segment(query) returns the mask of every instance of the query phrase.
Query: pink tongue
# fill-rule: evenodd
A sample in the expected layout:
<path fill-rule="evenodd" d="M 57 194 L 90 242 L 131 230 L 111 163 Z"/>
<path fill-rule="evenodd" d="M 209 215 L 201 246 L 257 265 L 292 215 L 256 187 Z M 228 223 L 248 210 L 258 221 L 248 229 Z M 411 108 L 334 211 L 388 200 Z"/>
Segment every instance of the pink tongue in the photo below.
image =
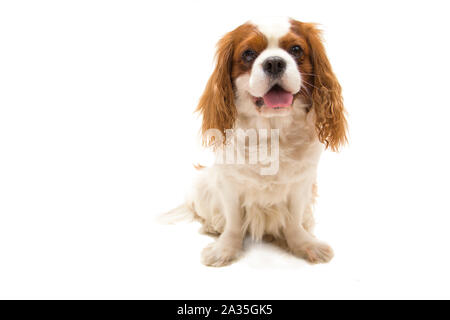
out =
<path fill-rule="evenodd" d="M 282 107 L 289 107 L 292 103 L 293 99 L 293 95 L 279 87 L 274 87 L 276 88 L 273 88 L 267 93 L 263 96 L 264 102 L 267 106 L 271 108 Z"/>

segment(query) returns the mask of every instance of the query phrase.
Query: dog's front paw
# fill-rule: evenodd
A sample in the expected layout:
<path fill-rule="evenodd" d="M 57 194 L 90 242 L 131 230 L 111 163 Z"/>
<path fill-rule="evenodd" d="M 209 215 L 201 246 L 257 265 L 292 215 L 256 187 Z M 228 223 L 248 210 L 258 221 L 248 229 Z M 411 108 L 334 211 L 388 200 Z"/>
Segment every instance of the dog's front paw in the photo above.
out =
<path fill-rule="evenodd" d="M 307 260 L 312 263 L 326 263 L 330 261 L 333 257 L 334 253 L 331 247 L 326 243 L 315 240 L 313 241 L 306 241 L 291 247 L 292 252 L 296 255 L 306 259 Z"/>
<path fill-rule="evenodd" d="M 238 258 L 240 251 L 239 249 L 233 246 L 226 245 L 219 240 L 209 245 L 203 249 L 201 257 L 202 263 L 208 266 L 219 267 L 225 266 L 230 264 Z"/>

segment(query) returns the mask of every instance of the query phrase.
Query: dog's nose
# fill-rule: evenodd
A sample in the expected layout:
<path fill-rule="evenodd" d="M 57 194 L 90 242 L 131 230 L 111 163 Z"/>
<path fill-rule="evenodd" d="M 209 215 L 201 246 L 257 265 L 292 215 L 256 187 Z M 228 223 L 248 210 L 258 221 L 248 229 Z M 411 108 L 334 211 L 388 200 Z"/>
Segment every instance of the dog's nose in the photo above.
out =
<path fill-rule="evenodd" d="M 279 57 L 275 56 L 266 59 L 263 63 L 263 69 L 265 73 L 271 77 L 278 77 L 282 75 L 286 68 L 286 64 L 285 60 Z"/>

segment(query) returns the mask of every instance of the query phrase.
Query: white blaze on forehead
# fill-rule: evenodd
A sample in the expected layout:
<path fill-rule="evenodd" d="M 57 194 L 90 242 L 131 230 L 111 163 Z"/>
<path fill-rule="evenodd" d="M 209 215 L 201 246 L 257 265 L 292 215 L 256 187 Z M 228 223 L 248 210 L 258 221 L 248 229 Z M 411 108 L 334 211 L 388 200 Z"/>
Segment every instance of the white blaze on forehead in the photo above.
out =
<path fill-rule="evenodd" d="M 267 38 L 268 42 L 268 47 L 278 47 L 278 43 L 280 38 L 286 35 L 290 30 L 291 26 L 289 18 L 283 17 L 273 17 L 269 18 L 260 18 L 249 21 L 258 28 L 258 30 Z"/>

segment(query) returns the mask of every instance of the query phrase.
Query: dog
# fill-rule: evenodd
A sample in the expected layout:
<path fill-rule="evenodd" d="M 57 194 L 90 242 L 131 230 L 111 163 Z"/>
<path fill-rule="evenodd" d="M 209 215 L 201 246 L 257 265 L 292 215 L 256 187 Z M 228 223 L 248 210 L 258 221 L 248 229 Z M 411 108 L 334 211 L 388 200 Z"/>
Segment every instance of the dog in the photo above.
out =
<path fill-rule="evenodd" d="M 315 24 L 302 22 L 287 18 L 266 18 L 247 22 L 228 33 L 218 42 L 215 68 L 207 83 L 196 110 L 202 115 L 203 144 L 212 147 L 220 160 L 210 167 L 198 166 L 199 175 L 185 203 L 169 212 L 167 216 L 191 215 L 202 222 L 204 232 L 217 235 L 217 240 L 204 249 L 201 256 L 205 265 L 218 267 L 230 264 L 241 255 L 244 237 L 248 235 L 257 240 L 267 237 L 281 241 L 295 255 L 313 263 L 327 263 L 334 255 L 331 246 L 313 237 L 313 206 L 316 194 L 316 174 L 320 155 L 324 149 L 336 151 L 347 142 L 347 122 L 340 85 L 332 69 L 322 42 L 321 33 Z"/>

